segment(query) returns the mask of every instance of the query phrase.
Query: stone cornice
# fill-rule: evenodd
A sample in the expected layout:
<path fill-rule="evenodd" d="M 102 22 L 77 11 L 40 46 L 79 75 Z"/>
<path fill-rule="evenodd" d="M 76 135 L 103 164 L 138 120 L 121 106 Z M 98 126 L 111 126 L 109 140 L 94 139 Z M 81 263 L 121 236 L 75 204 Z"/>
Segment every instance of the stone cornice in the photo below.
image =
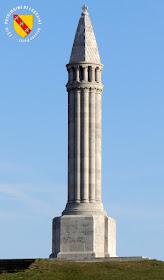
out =
<path fill-rule="evenodd" d="M 70 69 L 71 67 L 84 66 L 82 67 L 87 66 L 85 67 L 91 66 L 95 68 L 98 67 L 100 68 L 100 66 L 103 70 L 104 65 L 102 64 L 97 64 L 92 62 L 88 62 L 80 61 L 82 62 L 72 63 L 66 65 L 67 69 Z"/>
<path fill-rule="evenodd" d="M 79 89 L 94 89 L 100 91 L 98 90 L 102 91 L 104 86 L 102 83 L 85 82 L 74 82 L 72 83 L 68 83 L 66 86 L 68 93 L 70 90 Z"/>

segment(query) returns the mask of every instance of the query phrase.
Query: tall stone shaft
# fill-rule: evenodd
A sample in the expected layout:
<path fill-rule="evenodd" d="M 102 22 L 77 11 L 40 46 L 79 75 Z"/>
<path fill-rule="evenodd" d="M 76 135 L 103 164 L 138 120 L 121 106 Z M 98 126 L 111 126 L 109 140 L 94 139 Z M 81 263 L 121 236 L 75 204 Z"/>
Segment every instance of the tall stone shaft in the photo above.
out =
<path fill-rule="evenodd" d="M 101 63 L 95 36 L 89 16 L 86 5 L 84 5 L 77 29 L 69 63 L 67 64 L 68 78 L 67 88 L 68 96 L 68 199 L 65 210 L 63 212 L 61 217 L 54 218 L 53 222 L 52 253 L 50 257 L 75 260 L 84 260 L 99 257 L 116 257 L 116 223 L 112 218 L 108 217 L 103 207 L 101 196 L 101 156 L 102 134 L 101 130 L 102 112 L 102 95 L 103 85 L 101 79 L 101 74 L 103 67 Z"/>
<path fill-rule="evenodd" d="M 101 63 L 96 40 L 88 13 L 86 9 L 84 9 L 78 25 L 73 46 L 69 64 L 67 65 L 68 75 L 67 92 L 68 90 L 68 202 L 65 211 L 62 213 L 66 215 L 73 214 L 93 214 L 97 213 L 100 214 L 104 213 L 101 197 L 101 96 L 103 88 L 103 85 L 101 81 L 101 74 L 103 67 Z"/>

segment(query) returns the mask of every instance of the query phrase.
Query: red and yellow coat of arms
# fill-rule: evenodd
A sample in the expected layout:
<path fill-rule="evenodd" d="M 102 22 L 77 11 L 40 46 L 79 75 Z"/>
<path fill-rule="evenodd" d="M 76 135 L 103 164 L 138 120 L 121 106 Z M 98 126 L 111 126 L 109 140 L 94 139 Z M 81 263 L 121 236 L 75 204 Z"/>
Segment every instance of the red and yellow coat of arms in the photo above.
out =
<path fill-rule="evenodd" d="M 14 28 L 18 35 L 22 36 L 20 37 L 25 37 L 30 34 L 31 30 L 32 32 L 33 24 L 33 15 L 13 15 L 13 20 Z"/>

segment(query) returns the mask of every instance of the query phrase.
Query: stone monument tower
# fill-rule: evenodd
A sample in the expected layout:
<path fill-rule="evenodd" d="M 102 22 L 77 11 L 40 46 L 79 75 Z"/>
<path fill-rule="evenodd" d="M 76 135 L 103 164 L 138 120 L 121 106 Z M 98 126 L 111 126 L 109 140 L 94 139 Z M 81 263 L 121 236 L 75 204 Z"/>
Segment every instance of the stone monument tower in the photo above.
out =
<path fill-rule="evenodd" d="M 101 79 L 101 74 L 103 67 L 101 63 L 95 36 L 89 16 L 86 5 L 84 5 L 82 14 L 77 28 L 69 64 L 67 65 L 68 75 L 67 92 L 68 90 L 68 201 L 61 217 L 57 217 L 53 219 L 53 230 L 52 253 L 50 257 L 75 260 L 77 259 L 81 260 L 99 257 L 116 257 L 116 224 L 114 219 L 108 217 L 103 207 L 101 195 L 101 102 L 103 86 Z"/>

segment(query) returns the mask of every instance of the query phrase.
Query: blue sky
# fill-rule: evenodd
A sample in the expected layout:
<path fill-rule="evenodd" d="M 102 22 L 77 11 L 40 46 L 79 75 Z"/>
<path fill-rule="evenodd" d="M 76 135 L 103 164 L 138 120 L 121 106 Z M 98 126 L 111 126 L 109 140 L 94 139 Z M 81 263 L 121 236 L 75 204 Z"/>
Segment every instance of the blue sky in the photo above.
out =
<path fill-rule="evenodd" d="M 48 257 L 51 252 L 51 222 L 53 217 L 60 215 L 65 206 L 67 194 L 67 95 L 65 85 L 67 81 L 67 72 L 65 66 L 69 61 L 70 55 L 75 33 L 83 4 L 88 4 L 90 16 L 98 43 L 101 60 L 104 65 L 102 76 L 104 85 L 103 98 L 103 147 L 102 158 L 103 162 L 102 183 L 103 203 L 108 215 L 116 219 L 117 223 L 117 256 L 144 256 L 164 260 L 164 141 L 164 131 L 163 127 L 164 117 L 164 16 L 164 0 L 141 0 L 133 1 L 129 0 L 101 1 L 95 0 L 45 1 L 9 0 L 1 2 L 0 25 L 1 48 L 0 57 L 1 64 L 0 72 L 0 173 L 0 258 L 17 258 Z M 19 44 L 7 36 L 4 30 L 4 20 L 9 9 L 21 5 L 30 5 L 38 11 L 42 20 L 42 30 L 39 36 L 28 44 Z"/>

